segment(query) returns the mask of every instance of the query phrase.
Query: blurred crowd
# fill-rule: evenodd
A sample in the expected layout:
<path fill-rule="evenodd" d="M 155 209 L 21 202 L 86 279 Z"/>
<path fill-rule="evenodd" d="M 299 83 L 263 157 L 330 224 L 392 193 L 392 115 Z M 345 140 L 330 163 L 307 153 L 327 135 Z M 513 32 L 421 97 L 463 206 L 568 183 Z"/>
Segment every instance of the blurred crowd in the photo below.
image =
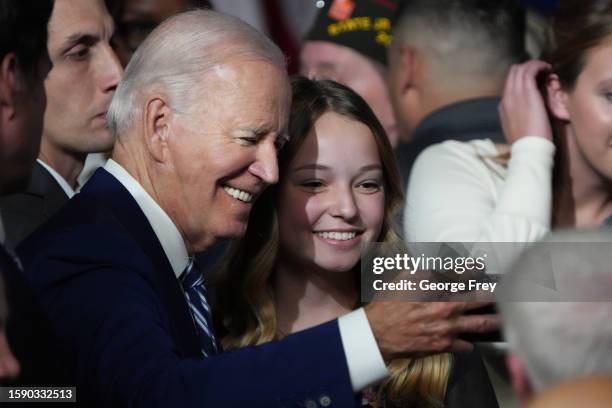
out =
<path fill-rule="evenodd" d="M 476 407 L 589 408 L 612 407 L 612 0 L 320 0 L 209 1 L 205 0 L 0 0 L 0 385 L 7 387 L 76 387 L 76 401 L 46 402 L 91 407 Z M 410 243 L 516 243 L 522 252 L 506 265 L 504 295 L 495 301 L 363 301 L 361 277 L 364 249 L 376 242 L 403 249 Z M 553 269 L 552 297 L 528 297 L 521 282 L 536 281 Z M 29 406 L 0 390 L 0 404 Z M 563 254 L 549 249 L 565 243 Z"/>

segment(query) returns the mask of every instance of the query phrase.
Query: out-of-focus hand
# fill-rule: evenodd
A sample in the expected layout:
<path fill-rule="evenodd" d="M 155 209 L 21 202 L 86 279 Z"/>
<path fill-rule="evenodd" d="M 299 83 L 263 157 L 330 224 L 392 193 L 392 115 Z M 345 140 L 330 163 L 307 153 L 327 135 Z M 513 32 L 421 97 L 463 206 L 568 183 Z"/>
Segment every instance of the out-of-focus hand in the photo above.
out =
<path fill-rule="evenodd" d="M 0 327 L 0 383 L 7 380 L 15 378 L 19 374 L 20 370 L 19 364 L 17 360 L 13 355 L 10 349 L 4 330 Z"/>
<path fill-rule="evenodd" d="M 551 67 L 548 63 L 538 60 L 531 60 L 522 64 L 511 66 L 506 81 L 503 96 L 498 108 L 504 133 L 509 145 L 526 136 L 537 136 L 552 140 L 552 131 L 548 116 L 544 99 L 538 88 L 536 78 L 541 73 L 550 71 Z"/>
<path fill-rule="evenodd" d="M 366 314 L 383 358 L 387 361 L 402 357 L 417 357 L 444 352 L 461 352 L 470 351 L 473 347 L 471 343 L 457 338 L 459 333 L 483 333 L 495 330 L 499 327 L 498 315 L 464 315 L 467 311 L 491 304 L 486 302 L 426 302 L 374 301 L 365 307 Z"/>

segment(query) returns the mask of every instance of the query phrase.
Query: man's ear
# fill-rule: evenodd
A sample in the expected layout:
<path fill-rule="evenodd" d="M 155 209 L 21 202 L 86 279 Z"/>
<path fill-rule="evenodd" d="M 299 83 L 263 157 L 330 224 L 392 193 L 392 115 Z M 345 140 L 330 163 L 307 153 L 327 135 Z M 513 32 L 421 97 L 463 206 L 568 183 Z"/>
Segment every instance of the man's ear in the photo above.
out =
<path fill-rule="evenodd" d="M 569 103 L 567 91 L 562 88 L 559 78 L 556 74 L 551 74 L 547 80 L 546 87 L 548 99 L 548 105 L 551 112 L 557 119 L 568 121 L 570 120 L 570 116 L 568 107 Z"/>
<path fill-rule="evenodd" d="M 15 93 L 17 86 L 17 64 L 16 55 L 13 53 L 8 53 L 0 62 L 0 107 L 2 110 L 2 115 L 3 119 L 7 115 L 9 119 L 15 116 Z"/>
<path fill-rule="evenodd" d="M 153 95 L 147 99 L 144 109 L 143 115 L 144 125 L 144 135 L 147 148 L 152 157 L 159 162 L 166 162 L 168 150 L 168 145 L 171 129 L 171 124 L 174 113 L 168 104 L 165 97 L 158 95 Z"/>
<path fill-rule="evenodd" d="M 511 353 L 506 356 L 506 362 L 510 375 L 513 388 L 521 403 L 523 404 L 533 395 L 533 391 L 524 366 L 519 357 Z"/>
<path fill-rule="evenodd" d="M 417 72 L 417 60 L 415 51 L 412 48 L 402 45 L 392 52 L 398 53 L 394 57 L 399 59 L 398 62 L 397 73 L 396 71 L 397 80 L 394 86 L 398 87 L 402 94 L 413 87 Z"/>

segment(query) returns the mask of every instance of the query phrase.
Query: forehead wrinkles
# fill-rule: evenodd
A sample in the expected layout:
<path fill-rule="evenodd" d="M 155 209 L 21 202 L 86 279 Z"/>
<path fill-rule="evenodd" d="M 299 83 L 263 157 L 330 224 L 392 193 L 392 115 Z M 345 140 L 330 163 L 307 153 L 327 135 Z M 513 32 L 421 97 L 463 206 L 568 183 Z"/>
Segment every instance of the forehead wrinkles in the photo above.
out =
<path fill-rule="evenodd" d="M 249 101 L 257 103 L 257 107 L 261 107 L 262 98 L 266 97 L 266 102 L 283 103 L 290 97 L 289 86 L 289 81 L 282 81 L 282 72 L 275 73 L 275 67 L 265 62 L 251 61 L 243 62 L 256 62 L 257 65 L 249 64 L 250 66 L 245 69 L 238 65 L 218 64 L 206 72 L 203 79 L 205 91 L 218 92 L 218 96 L 224 99 L 233 96 L 239 97 L 242 102 Z M 240 64 L 239 60 L 236 64 Z"/>

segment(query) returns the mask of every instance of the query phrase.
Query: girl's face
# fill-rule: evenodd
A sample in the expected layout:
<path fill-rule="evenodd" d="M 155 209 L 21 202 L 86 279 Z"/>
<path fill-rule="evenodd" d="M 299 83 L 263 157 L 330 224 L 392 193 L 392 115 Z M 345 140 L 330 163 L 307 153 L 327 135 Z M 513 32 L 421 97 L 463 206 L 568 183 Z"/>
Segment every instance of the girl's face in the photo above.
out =
<path fill-rule="evenodd" d="M 574 89 L 568 92 L 566 96 L 566 103 L 569 125 L 574 137 L 574 141 L 578 155 L 586 164 L 600 176 L 608 180 L 612 180 L 612 39 L 590 50 L 586 53 L 586 63 L 576 82 Z"/>
<path fill-rule="evenodd" d="M 277 204 L 281 253 L 284 259 L 331 271 L 345 272 L 351 269 L 359 262 L 361 245 L 378 239 L 383 224 L 385 195 L 382 166 L 374 137 L 367 125 L 332 112 L 326 112 L 316 121 L 290 165 L 281 182 Z"/>

